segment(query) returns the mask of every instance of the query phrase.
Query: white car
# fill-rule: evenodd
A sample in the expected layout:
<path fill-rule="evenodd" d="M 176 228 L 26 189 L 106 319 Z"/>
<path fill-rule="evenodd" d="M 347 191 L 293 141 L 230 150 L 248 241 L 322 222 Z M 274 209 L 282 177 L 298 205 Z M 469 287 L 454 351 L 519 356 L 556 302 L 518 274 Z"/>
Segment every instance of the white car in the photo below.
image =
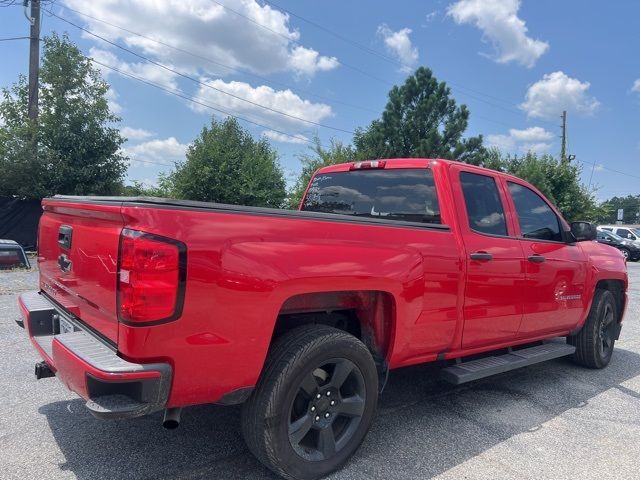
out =
<path fill-rule="evenodd" d="M 598 229 L 610 232 L 615 234 L 623 238 L 631 241 L 640 246 L 640 228 L 632 227 L 624 225 L 602 225 L 597 227 Z"/>

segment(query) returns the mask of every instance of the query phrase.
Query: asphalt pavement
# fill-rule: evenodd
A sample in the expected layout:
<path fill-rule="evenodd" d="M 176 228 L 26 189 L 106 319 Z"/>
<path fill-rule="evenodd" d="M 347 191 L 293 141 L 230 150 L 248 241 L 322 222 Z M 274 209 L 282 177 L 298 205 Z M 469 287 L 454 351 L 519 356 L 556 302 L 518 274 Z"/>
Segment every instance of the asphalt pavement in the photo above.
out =
<path fill-rule="evenodd" d="M 630 300 L 623 327 L 611 364 L 605 370 L 590 370 L 576 366 L 564 358 L 457 387 L 439 381 L 434 366 L 411 367 L 393 372 L 380 401 L 377 420 L 360 450 L 343 470 L 333 475 L 331 479 L 576 479 L 640 479 L 640 264 L 630 263 Z M 54 378 L 36 381 L 33 374 L 34 363 L 39 359 L 23 331 L 13 322 L 18 314 L 16 303 L 19 292 L 36 289 L 37 271 L 0 272 L 0 479 L 23 479 L 275 479 L 247 450 L 240 435 L 240 410 L 236 407 L 201 406 L 185 409 L 180 429 L 169 431 L 161 428 L 161 413 L 133 420 L 106 421 L 93 418 L 79 399 Z"/>

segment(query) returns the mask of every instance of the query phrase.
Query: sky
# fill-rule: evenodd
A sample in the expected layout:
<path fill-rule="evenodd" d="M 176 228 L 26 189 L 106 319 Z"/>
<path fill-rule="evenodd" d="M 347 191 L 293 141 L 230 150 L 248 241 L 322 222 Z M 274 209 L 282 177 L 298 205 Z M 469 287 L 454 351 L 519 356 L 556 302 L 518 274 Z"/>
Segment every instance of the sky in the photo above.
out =
<path fill-rule="evenodd" d="M 255 137 L 266 136 L 277 150 L 289 184 L 301 169 L 299 156 L 309 151 L 312 138 L 317 135 L 325 146 L 334 139 L 350 144 L 354 130 L 381 116 L 390 87 L 401 83 L 417 66 L 428 66 L 439 80 L 447 82 L 455 99 L 471 110 L 467 136 L 483 134 L 486 145 L 498 147 L 505 153 L 522 154 L 529 150 L 559 155 L 560 115 L 566 109 L 568 121 L 568 151 L 583 168 L 582 182 L 597 188 L 598 199 L 640 193 L 640 1 L 590 2 L 579 0 L 433 0 L 390 2 L 375 1 L 211 0 L 57 0 L 43 9 L 42 34 L 66 32 L 87 56 L 92 57 L 111 86 L 109 97 L 113 110 L 121 117 L 120 127 L 125 138 L 124 152 L 131 160 L 127 178 L 154 185 L 158 174 L 184 158 L 186 148 L 213 117 L 237 116 Z M 28 40 L 0 41 L 0 87 L 7 87 L 28 70 Z M 29 24 L 20 5 L 0 8 L 0 39 L 28 35 Z"/>

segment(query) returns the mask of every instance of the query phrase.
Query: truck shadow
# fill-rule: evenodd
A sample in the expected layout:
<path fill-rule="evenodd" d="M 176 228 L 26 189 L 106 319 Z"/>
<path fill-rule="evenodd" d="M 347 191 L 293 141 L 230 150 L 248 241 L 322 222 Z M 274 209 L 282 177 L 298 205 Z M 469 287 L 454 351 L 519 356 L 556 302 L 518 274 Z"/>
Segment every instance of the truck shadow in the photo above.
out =
<path fill-rule="evenodd" d="M 575 366 L 567 360 L 557 360 L 457 387 L 439 381 L 435 366 L 417 366 L 394 371 L 380 400 L 377 419 L 363 446 L 342 471 L 330 478 L 429 478 L 444 472 L 516 435 L 537 430 L 544 423 L 571 409 L 580 409 L 600 393 L 615 388 L 640 400 L 639 394 L 624 387 L 622 383 L 640 374 L 640 354 L 617 348 L 611 364 L 606 370 L 590 370 Z M 81 399 L 44 405 L 39 410 L 45 417 L 66 460 L 59 469 L 72 472 L 78 479 L 199 479 L 234 478 L 271 479 L 277 478 L 254 459 L 245 447 L 240 432 L 240 407 L 201 406 L 184 409 L 181 427 L 170 432 L 161 427 L 161 412 L 135 420 L 103 421 L 93 418 L 86 410 Z"/>

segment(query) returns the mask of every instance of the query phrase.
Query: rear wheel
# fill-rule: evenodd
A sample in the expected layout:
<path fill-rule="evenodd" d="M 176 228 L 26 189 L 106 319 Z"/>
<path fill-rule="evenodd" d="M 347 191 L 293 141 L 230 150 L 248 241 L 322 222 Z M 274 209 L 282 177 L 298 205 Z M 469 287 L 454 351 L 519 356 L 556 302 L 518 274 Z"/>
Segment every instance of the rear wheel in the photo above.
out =
<path fill-rule="evenodd" d="M 624 257 L 626 261 L 630 259 L 630 252 L 629 250 L 625 248 L 621 248 L 620 250 Z"/>
<path fill-rule="evenodd" d="M 583 327 L 577 334 L 567 337 L 567 342 L 577 348 L 573 358 L 576 363 L 592 368 L 605 368 L 609 363 L 613 353 L 618 320 L 617 307 L 614 296 L 609 290 L 597 289 L 595 293 L 592 305 L 587 319 Z"/>
<path fill-rule="evenodd" d="M 348 333 L 327 326 L 311 325 L 295 329 L 278 339 L 269 353 L 262 378 L 252 396 L 243 407 L 242 428 L 247 445 L 257 458 L 269 468 L 285 478 L 306 480 L 320 478 L 341 467 L 361 444 L 372 422 L 377 402 L 378 380 L 376 368 L 370 353 L 363 343 Z"/>

